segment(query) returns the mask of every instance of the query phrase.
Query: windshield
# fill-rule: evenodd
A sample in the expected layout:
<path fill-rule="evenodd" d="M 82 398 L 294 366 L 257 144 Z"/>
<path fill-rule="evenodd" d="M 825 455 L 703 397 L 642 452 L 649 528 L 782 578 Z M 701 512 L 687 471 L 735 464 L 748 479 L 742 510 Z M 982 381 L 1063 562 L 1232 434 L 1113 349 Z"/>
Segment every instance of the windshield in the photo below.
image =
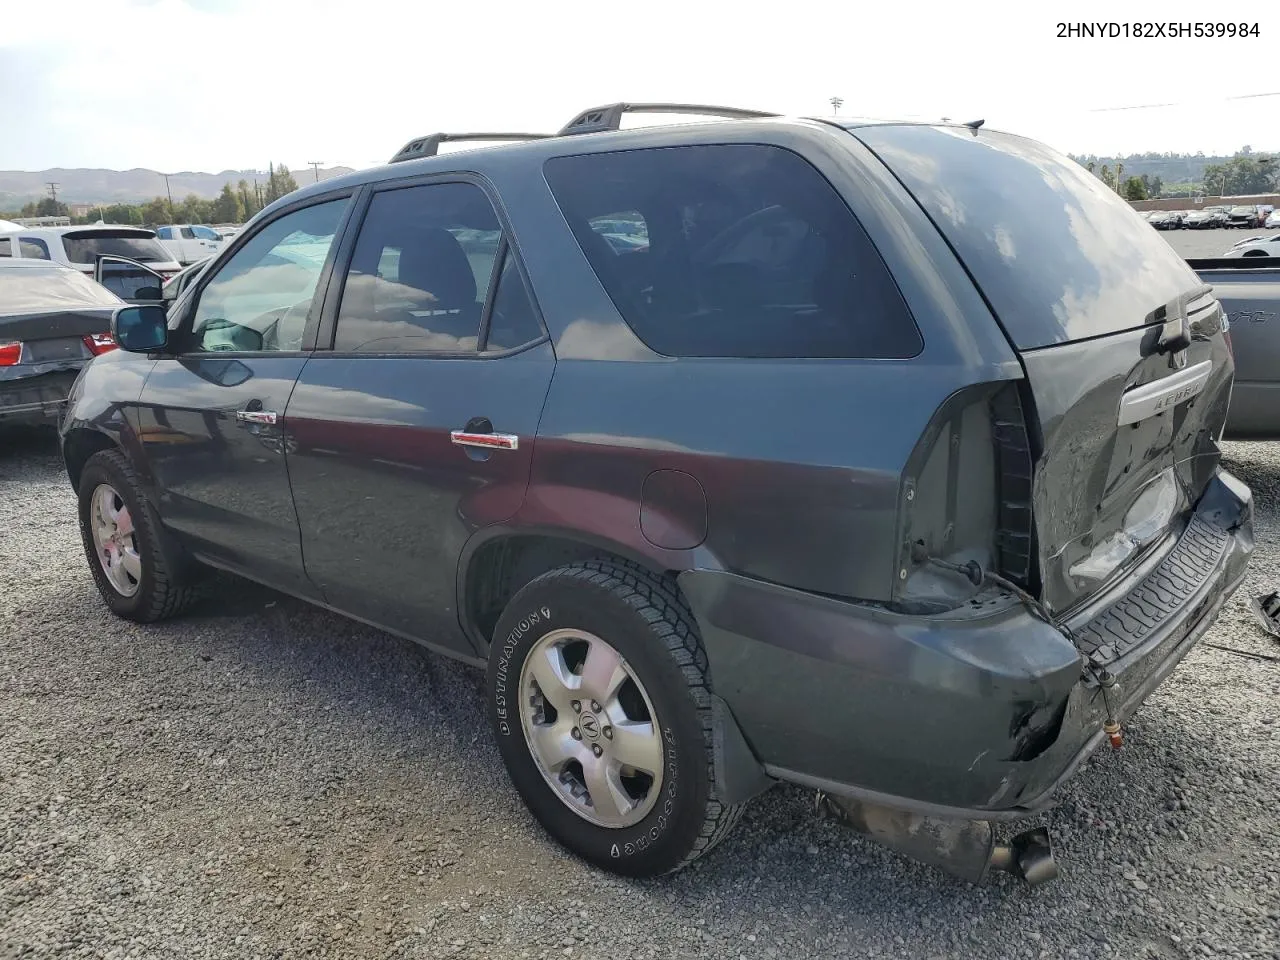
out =
<path fill-rule="evenodd" d="M 1104 335 L 1145 325 L 1158 307 L 1201 287 L 1201 282 L 1164 238 L 1133 213 L 1128 203 L 1079 164 L 1037 142 L 997 132 L 923 126 L 882 125 L 855 128 L 852 132 L 873 150 L 924 207 L 982 290 L 1014 344 L 1022 350 Z"/>
<path fill-rule="evenodd" d="M 63 243 L 69 260 L 74 263 L 93 264 L 100 255 L 118 256 L 142 262 L 168 262 L 173 258 L 154 237 L 137 231 L 116 233 L 103 231 L 81 233 L 68 233 L 63 236 Z"/>
<path fill-rule="evenodd" d="M 32 313 L 87 307 L 116 307 L 122 302 L 107 289 L 78 271 L 50 264 L 36 268 L 0 267 L 0 315 Z"/>
<path fill-rule="evenodd" d="M 195 225 L 190 228 L 195 238 L 206 240 L 217 241 L 222 238 L 218 233 L 209 227 Z"/>

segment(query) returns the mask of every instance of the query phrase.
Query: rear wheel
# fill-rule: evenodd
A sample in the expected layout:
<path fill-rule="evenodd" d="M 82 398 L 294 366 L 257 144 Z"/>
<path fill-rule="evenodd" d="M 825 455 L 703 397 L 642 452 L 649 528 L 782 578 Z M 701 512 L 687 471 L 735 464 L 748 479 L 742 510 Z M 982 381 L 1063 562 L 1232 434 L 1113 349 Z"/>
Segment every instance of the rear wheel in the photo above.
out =
<path fill-rule="evenodd" d="M 120 617 L 148 623 L 178 614 L 195 597 L 193 573 L 190 562 L 160 524 L 128 460 L 118 450 L 104 450 L 91 456 L 82 470 L 79 487 L 79 516 L 82 539 L 93 578 L 107 606 Z"/>
<path fill-rule="evenodd" d="M 710 849 L 737 821 L 743 805 L 727 807 L 716 798 L 711 756 L 711 711 L 705 658 L 693 619 L 671 583 L 633 564 L 590 560 L 544 573 L 516 593 L 496 627 L 488 674 L 490 709 L 499 747 L 514 785 L 538 820 L 560 843 L 600 868 L 632 876 L 650 876 L 678 869 Z"/>

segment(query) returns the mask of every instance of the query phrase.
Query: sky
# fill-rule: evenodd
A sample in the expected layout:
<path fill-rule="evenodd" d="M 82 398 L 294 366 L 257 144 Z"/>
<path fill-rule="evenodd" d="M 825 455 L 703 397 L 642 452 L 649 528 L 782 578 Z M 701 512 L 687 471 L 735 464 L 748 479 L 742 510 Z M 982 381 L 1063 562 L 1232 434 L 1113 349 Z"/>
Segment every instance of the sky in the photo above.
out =
<path fill-rule="evenodd" d="M 1205 21 L 1217 7 L 1201 2 L 1082 2 L 1050 5 L 996 2 L 851 3 L 666 0 L 571 2 L 408 2 L 400 0 L 5 0 L 0 27 L 0 169 L 39 170 L 54 167 L 150 168 L 163 171 L 265 168 L 270 160 L 305 170 L 308 162 L 361 167 L 383 162 L 412 137 L 438 130 L 556 130 L 585 107 L 622 100 L 728 104 L 799 115 L 831 115 L 831 97 L 843 98 L 841 115 L 910 119 L 985 119 L 989 126 L 1032 136 L 1066 152 L 1108 154 L 1147 151 L 1230 153 L 1241 146 L 1280 150 L 1280 77 L 1273 52 L 1280 48 L 1280 9 L 1270 4 L 1231 5 L 1245 23 L 1258 23 L 1261 37 L 1244 39 L 1057 38 L 1058 21 Z"/>

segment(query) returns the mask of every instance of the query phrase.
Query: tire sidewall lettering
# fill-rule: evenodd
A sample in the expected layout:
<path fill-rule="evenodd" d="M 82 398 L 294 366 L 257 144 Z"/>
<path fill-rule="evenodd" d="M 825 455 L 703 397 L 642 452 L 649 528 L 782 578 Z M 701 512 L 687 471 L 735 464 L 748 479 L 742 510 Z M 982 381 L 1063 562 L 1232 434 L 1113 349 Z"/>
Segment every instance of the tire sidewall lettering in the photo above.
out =
<path fill-rule="evenodd" d="M 515 626 L 505 638 L 499 652 L 494 675 L 494 693 L 493 701 L 496 721 L 495 726 L 500 736 L 507 737 L 512 735 L 514 728 L 509 719 L 506 696 L 510 681 L 508 674 L 517 650 L 521 645 L 521 641 L 531 633 L 536 626 L 548 624 L 554 614 L 549 606 L 544 605 L 523 615 Z"/>

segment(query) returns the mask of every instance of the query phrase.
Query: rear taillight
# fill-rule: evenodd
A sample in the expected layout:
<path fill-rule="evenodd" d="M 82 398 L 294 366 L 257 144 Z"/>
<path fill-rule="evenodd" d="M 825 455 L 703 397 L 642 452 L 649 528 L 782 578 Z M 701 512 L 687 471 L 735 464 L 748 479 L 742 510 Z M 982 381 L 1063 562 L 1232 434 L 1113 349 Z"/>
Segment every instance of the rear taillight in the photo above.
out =
<path fill-rule="evenodd" d="M 98 333 L 84 336 L 83 341 L 85 345 L 95 357 L 117 348 L 117 345 L 110 333 Z"/>
<path fill-rule="evenodd" d="M 19 342 L 10 342 L 8 343 L 0 343 L 0 366 L 10 366 L 17 365 L 20 361 L 22 349 L 22 344 Z"/>

